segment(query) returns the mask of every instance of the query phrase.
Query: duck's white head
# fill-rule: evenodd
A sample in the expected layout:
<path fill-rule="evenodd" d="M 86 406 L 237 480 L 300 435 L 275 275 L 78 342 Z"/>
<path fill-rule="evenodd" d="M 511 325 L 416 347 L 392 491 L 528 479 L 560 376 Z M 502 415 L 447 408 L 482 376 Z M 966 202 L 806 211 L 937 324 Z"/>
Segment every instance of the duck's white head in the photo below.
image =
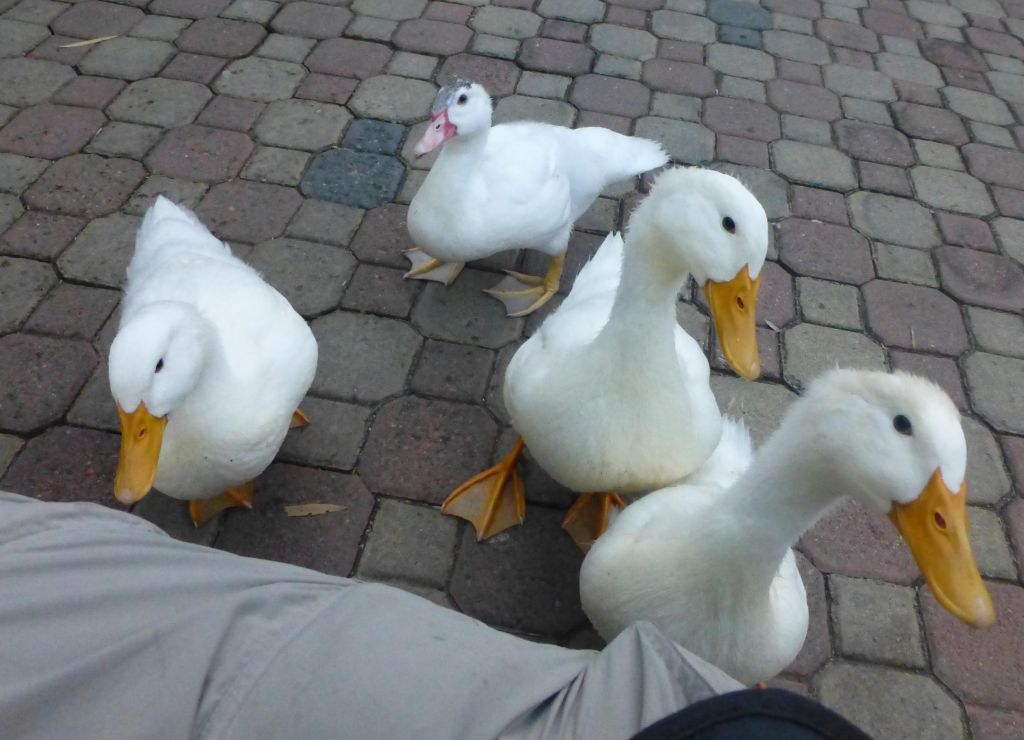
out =
<path fill-rule="evenodd" d="M 424 156 L 438 147 L 452 137 L 470 137 L 491 128 L 492 106 L 491 100 L 485 88 L 478 84 L 459 79 L 455 79 L 440 89 L 432 106 L 430 124 L 414 150 L 417 156 Z"/>
<path fill-rule="evenodd" d="M 115 497 L 124 504 L 134 503 L 147 494 L 155 479 L 164 429 L 170 416 L 199 383 L 207 359 L 208 335 L 205 323 L 193 308 L 184 303 L 158 302 L 144 307 L 123 323 L 110 348 L 108 367 L 110 387 L 119 412 L 121 431 L 120 455 L 114 486 Z"/>
<path fill-rule="evenodd" d="M 994 623 L 994 608 L 977 568 L 969 542 L 966 503 L 966 446 L 959 413 L 947 394 L 932 382 L 909 374 L 834 369 L 815 380 L 783 425 L 801 438 L 821 467 L 821 486 L 832 482 L 845 494 L 888 514 L 907 542 L 925 578 L 940 603 L 958 618 L 977 627 Z"/>
<path fill-rule="evenodd" d="M 760 375 L 760 366 L 755 327 L 757 293 L 768 246 L 768 223 L 765 211 L 756 198 L 735 178 L 713 170 L 691 167 L 675 167 L 663 171 L 656 179 L 649 194 L 640 204 L 630 219 L 630 233 L 644 232 L 647 238 L 640 240 L 654 253 L 648 256 L 658 261 L 664 271 L 692 274 L 707 298 L 724 356 L 739 376 L 752 380 Z"/>

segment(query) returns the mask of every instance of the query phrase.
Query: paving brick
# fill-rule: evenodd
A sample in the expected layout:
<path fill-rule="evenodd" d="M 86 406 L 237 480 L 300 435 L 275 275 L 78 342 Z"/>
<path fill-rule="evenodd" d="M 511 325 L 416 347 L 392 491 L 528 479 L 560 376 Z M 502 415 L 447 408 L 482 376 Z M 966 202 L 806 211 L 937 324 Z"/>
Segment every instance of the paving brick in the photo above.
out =
<path fill-rule="evenodd" d="M 351 471 L 355 464 L 365 437 L 367 424 L 371 410 L 362 406 L 312 397 L 306 397 L 300 406 L 312 421 L 309 425 L 301 429 L 290 431 L 280 451 L 280 459 L 300 464 L 345 471 Z"/>
<path fill-rule="evenodd" d="M 5 380 L 3 389 L 0 393 L 0 427 L 16 433 L 33 433 L 58 420 L 85 382 L 97 362 L 96 353 L 88 343 L 78 341 L 20 334 L 10 334 L 0 338 L 0 371 Z M 38 383 L 41 377 L 48 378 L 45 384 Z"/>
<path fill-rule="evenodd" d="M 776 171 L 793 181 L 812 186 L 830 188 L 842 191 L 853 189 L 858 184 L 850 159 L 844 155 L 830 148 L 801 142 L 783 140 L 774 142 L 771 146 L 772 156 Z"/>
<path fill-rule="evenodd" d="M 398 0 L 393 2 L 381 3 L 376 0 L 355 0 L 352 7 L 356 12 L 396 20 L 401 20 L 419 17 L 427 4 L 426 0 Z"/>
<path fill-rule="evenodd" d="M 767 82 L 768 102 L 779 111 L 831 122 L 841 117 L 841 113 L 838 96 L 823 87 L 780 79 L 774 79 Z"/>
<path fill-rule="evenodd" d="M 212 96 L 208 89 L 199 83 L 156 78 L 143 80 L 130 84 L 107 109 L 113 119 L 170 128 L 191 123 L 207 103 Z"/>
<path fill-rule="evenodd" d="M 863 287 L 868 323 L 872 330 L 887 346 L 957 356 L 969 347 L 969 341 L 959 308 L 955 302 L 934 288 L 875 279 Z"/>
<path fill-rule="evenodd" d="M 769 167 L 768 149 L 766 144 L 741 138 L 722 135 L 717 138 L 716 153 L 717 158 L 721 160 L 746 165 L 765 168 Z M 673 156 L 673 160 L 678 161 L 677 157 Z"/>
<path fill-rule="evenodd" d="M 440 285 L 427 285 L 411 314 L 413 323 L 425 336 L 437 339 L 492 348 L 498 348 L 516 339 L 522 331 L 522 319 L 506 319 L 502 305 L 481 292 L 483 288 L 492 287 L 495 282 L 495 274 L 474 270 L 466 270 L 455 284 L 447 288 Z"/>
<path fill-rule="evenodd" d="M 206 184 L 154 175 L 149 177 L 136 191 L 123 209 L 125 213 L 138 216 L 143 216 L 159 195 L 163 195 L 174 202 L 191 210 L 196 209 L 209 187 Z"/>
<path fill-rule="evenodd" d="M 910 197 L 914 194 L 904 168 L 868 162 L 858 162 L 857 168 L 859 175 L 860 187 L 865 190 L 890 194 L 899 196 Z"/>
<path fill-rule="evenodd" d="M 423 81 L 386 75 L 365 79 L 359 86 L 349 104 L 350 109 L 359 116 L 403 123 L 411 123 L 424 117 L 429 110 L 436 93 L 432 85 Z"/>
<path fill-rule="evenodd" d="M 926 668 L 926 663 L 921 632 L 916 612 L 916 596 L 914 588 L 865 579 L 850 578 L 836 574 L 829 577 L 829 590 L 834 604 L 832 616 L 840 652 L 851 658 L 912 668 Z"/>
<path fill-rule="evenodd" d="M 121 205 L 144 178 L 144 171 L 138 162 L 122 159 L 106 159 L 93 155 L 78 154 L 62 159 L 49 168 L 25 193 L 25 202 L 30 207 L 53 212 L 94 217 L 111 212 Z"/>
<path fill-rule="evenodd" d="M 854 224 L 861 232 L 872 238 L 904 245 L 925 248 L 939 244 L 939 236 L 929 212 L 920 205 L 911 200 L 867 192 L 858 192 L 849 197 L 849 205 Z"/>
<path fill-rule="evenodd" d="M 313 320 L 312 327 L 320 346 L 320 360 L 317 375 L 312 388 L 313 393 L 331 398 L 361 402 L 379 401 L 403 390 L 409 370 L 422 342 L 421 337 L 409 326 L 395 320 L 366 315 L 338 311 Z"/>
<path fill-rule="evenodd" d="M 911 174 L 918 197 L 924 203 L 933 207 L 981 216 L 990 215 L 996 208 L 983 183 L 967 174 L 933 167 L 920 166 L 912 169 Z"/>
<path fill-rule="evenodd" d="M 878 276 L 882 278 L 932 287 L 939 287 L 937 274 L 933 264 L 927 252 L 920 250 L 876 242 L 874 246 L 875 259 Z"/>
<path fill-rule="evenodd" d="M 534 36 L 538 33 L 543 19 L 534 13 L 518 9 L 489 6 L 484 6 L 477 11 L 470 22 L 470 26 L 478 32 L 519 39 L 526 39 Z"/>
<path fill-rule="evenodd" d="M 1024 70 L 1017 70 L 1017 73 L 1012 73 L 1000 71 L 991 71 L 986 74 L 987 79 L 991 85 L 994 92 L 999 96 L 1009 101 L 1016 103 L 1024 102 L 1024 78 L 1021 74 Z"/>
<path fill-rule="evenodd" d="M 344 308 L 402 318 L 407 318 L 422 286 L 416 281 L 403 280 L 404 271 L 375 265 L 359 265 L 348 286 L 341 304 Z"/>
<path fill-rule="evenodd" d="M 43 298 L 58 282 L 51 265 L 32 260 L 13 257 L 0 257 L 0 335 L 17 330 Z"/>
<path fill-rule="evenodd" d="M 978 740 L 996 740 L 1000 738 L 1016 737 L 1024 733 L 1024 714 L 974 705 L 966 705 L 966 709 L 973 735 Z"/>
<path fill-rule="evenodd" d="M 6 230 L 10 226 L 21 216 L 24 210 L 18 198 L 12 195 L 0 195 L 0 231 Z"/>
<path fill-rule="evenodd" d="M 317 3 L 300 1 L 285 4 L 281 11 L 274 18 L 270 27 L 279 33 L 310 38 L 330 39 L 341 35 L 353 16 L 349 9 L 342 7 L 331 7 Z"/>
<path fill-rule="evenodd" d="M 906 136 L 892 128 L 869 123 L 843 120 L 834 125 L 839 146 L 850 155 L 858 159 L 900 166 L 908 166 L 914 164 L 914 155 Z"/>
<path fill-rule="evenodd" d="M 824 42 L 814 37 L 782 30 L 768 30 L 763 33 L 763 42 L 765 50 L 778 57 L 813 64 L 825 64 L 830 61 L 828 48 Z"/>
<path fill-rule="evenodd" d="M 849 95 L 871 100 L 885 102 L 896 100 L 896 93 L 891 80 L 880 72 L 862 69 L 840 64 L 828 64 L 823 67 L 825 86 L 840 95 Z"/>
<path fill-rule="evenodd" d="M 457 78 L 471 80 L 484 86 L 491 96 L 500 97 L 511 94 L 514 90 L 520 74 L 518 67 L 511 62 L 472 54 L 459 54 L 446 58 L 437 77 L 442 81 Z"/>
<path fill-rule="evenodd" d="M 79 40 L 77 39 L 61 35 L 50 35 L 30 52 L 32 59 L 47 60 L 70 66 L 78 65 L 82 60 L 94 48 L 91 46 L 74 47 L 69 45 Z"/>
<path fill-rule="evenodd" d="M 558 18 L 585 23 L 591 23 L 601 20 L 605 11 L 605 3 L 598 0 L 542 0 L 537 10 L 541 15 L 550 18 Z"/>
<path fill-rule="evenodd" d="M 59 91 L 51 97 L 51 102 L 62 105 L 69 105 L 100 109 L 105 108 L 121 91 L 125 85 L 124 81 L 107 78 L 84 76 L 78 76 L 72 80 Z"/>
<path fill-rule="evenodd" d="M 985 577 L 1016 580 L 1017 574 L 1012 553 L 998 515 L 990 510 L 978 507 L 969 507 L 970 539 L 972 548 L 980 573 Z"/>
<path fill-rule="evenodd" d="M 797 278 L 802 315 L 804 319 L 813 323 L 845 329 L 862 329 L 857 288 L 852 286 L 809 278 Z"/>
<path fill-rule="evenodd" d="M 833 223 L 844 225 L 848 224 L 845 201 L 842 195 L 828 190 L 798 186 L 794 186 L 792 192 L 792 215 L 807 219 L 817 219 Z"/>
<path fill-rule="evenodd" d="M 111 287 L 120 287 L 123 283 L 127 266 L 134 251 L 135 234 L 139 224 L 138 218 L 115 213 L 109 216 L 93 220 L 74 240 L 57 261 L 57 265 L 63 277 L 77 281 Z"/>
<path fill-rule="evenodd" d="M 630 117 L 642 115 L 649 109 L 650 93 L 641 83 L 593 74 L 577 77 L 569 100 L 582 109 Z"/>
<path fill-rule="evenodd" d="M 956 362 L 951 358 L 905 352 L 893 349 L 890 353 L 893 369 L 901 370 L 926 377 L 940 386 L 952 399 L 960 410 L 968 410 L 968 404 Z M 974 468 L 968 468 L 968 477 L 976 473 Z M 974 493 L 972 489 L 969 495 L 974 499 Z"/>
<path fill-rule="evenodd" d="M 480 348 L 432 340 L 428 340 L 420 357 L 411 381 L 412 391 L 422 394 L 470 402 L 481 400 L 485 394 L 493 360 L 493 353 Z"/>
<path fill-rule="evenodd" d="M 964 363 L 965 377 L 973 408 L 998 431 L 1020 434 L 1024 433 L 1024 404 L 1019 396 L 1011 390 L 1024 380 L 1024 361 L 981 352 L 977 352 L 968 356 Z"/>
<path fill-rule="evenodd" d="M 560 528 L 561 512 L 534 506 L 529 510 L 524 526 L 477 545 L 471 528 L 464 526 L 450 592 L 461 610 L 477 618 L 514 630 L 551 635 L 562 635 L 584 621 L 578 595 L 577 572 L 582 555 Z"/>
<path fill-rule="evenodd" d="M 146 158 L 145 163 L 152 172 L 174 178 L 207 182 L 219 182 L 231 179 L 237 175 L 253 150 L 253 143 L 246 134 L 201 126 L 189 125 L 170 130 Z"/>
<path fill-rule="evenodd" d="M 622 57 L 643 61 L 654 57 L 657 49 L 657 38 L 646 31 L 627 28 L 611 24 L 599 24 L 592 27 L 590 35 L 590 44 L 598 51 Z"/>
<path fill-rule="evenodd" d="M 115 34 L 124 34 L 145 17 L 143 11 L 121 4 L 88 0 L 73 5 L 50 24 L 53 31 L 62 35 L 86 39 Z M 48 21 L 35 21 L 45 23 Z"/>
<path fill-rule="evenodd" d="M 477 34 L 474 38 L 471 47 L 471 51 L 486 56 L 510 60 L 515 60 L 519 52 L 520 44 L 518 40 L 485 34 Z"/>
<path fill-rule="evenodd" d="M 308 318 L 336 308 L 346 285 L 355 269 L 356 260 L 348 251 L 325 245 L 288 238 L 279 238 L 257 245 L 246 260 L 263 275 L 264 279 L 284 295 L 299 314 Z"/>
<path fill-rule="evenodd" d="M 245 99 L 265 102 L 286 99 L 292 96 L 306 74 L 305 68 L 295 63 L 273 60 L 256 57 L 248 57 L 230 63 L 216 80 L 213 87 L 216 92 L 221 94 Z"/>
<path fill-rule="evenodd" d="M 91 340 L 111 314 L 119 299 L 119 295 L 116 291 L 94 288 L 67 283 L 60 283 L 36 309 L 25 324 L 25 328 L 31 331 L 76 339 Z"/>
<path fill-rule="evenodd" d="M 942 92 L 947 104 L 951 110 L 969 119 L 999 125 L 1009 125 L 1014 123 L 1014 117 L 1005 103 L 1000 99 L 986 93 L 954 87 L 944 87 Z"/>
<path fill-rule="evenodd" d="M 880 50 L 878 38 L 875 33 L 861 26 L 856 22 L 851 23 L 832 19 L 824 19 L 816 22 L 816 30 L 821 39 L 834 46 L 846 47 L 872 53 Z"/>
<path fill-rule="evenodd" d="M 108 156 L 126 157 L 132 159 L 141 159 L 157 143 L 163 131 L 159 128 L 115 121 L 107 124 L 103 128 L 86 148 L 86 152 Z"/>
<path fill-rule="evenodd" d="M 268 184 L 234 181 L 217 185 L 210 190 L 199 207 L 200 216 L 213 232 L 225 239 L 253 243 L 279 236 L 301 203 L 301 197 L 292 189 Z"/>
<path fill-rule="evenodd" d="M 408 262 L 402 255 L 403 251 L 414 247 L 405 227 L 408 207 L 394 204 L 388 204 L 368 211 L 351 244 L 351 249 L 361 261 L 408 269 Z"/>
<path fill-rule="evenodd" d="M 363 211 L 343 205 L 314 200 L 305 200 L 287 229 L 288 236 L 339 246 L 347 245 L 351 240 L 363 217 Z M 400 223 L 404 226 L 404 218 Z"/>
<path fill-rule="evenodd" d="M 1024 319 L 1016 315 L 968 306 L 967 313 L 972 332 L 980 348 L 995 353 L 1024 358 Z"/>
<path fill-rule="evenodd" d="M 246 179 L 283 185 L 295 186 L 299 184 L 311 156 L 305 152 L 288 149 L 261 146 L 257 148 L 242 171 L 241 176 Z"/>
<path fill-rule="evenodd" d="M 959 704 L 945 692 L 940 684 L 931 677 L 886 667 L 837 662 L 826 667 L 813 681 L 816 693 L 824 705 L 836 711 L 873 737 L 906 737 L 961 738 L 965 736 Z M 918 710 L 912 713 L 904 709 L 910 706 Z"/>
<path fill-rule="evenodd" d="M 440 516 L 436 509 L 385 499 L 377 511 L 359 567 L 359 577 L 372 579 L 405 578 L 442 589 L 446 586 L 448 576 L 454 563 L 454 554 L 458 532 L 456 519 Z"/>
<path fill-rule="evenodd" d="M 983 74 L 981 73 L 952 68 L 942 68 L 941 72 L 946 84 L 952 87 L 966 88 L 986 93 L 991 92 L 991 88 Z"/>
<path fill-rule="evenodd" d="M 317 40 L 274 33 L 267 37 L 257 51 L 257 55 L 273 59 L 298 63 L 302 63 L 316 45 Z"/>
<path fill-rule="evenodd" d="M 963 147 L 962 151 L 966 160 L 969 171 L 977 177 L 991 184 L 1002 185 L 1013 188 L 1024 189 L 1024 154 L 982 144 L 973 143 Z"/>
<path fill-rule="evenodd" d="M 841 98 L 844 113 L 847 118 L 889 126 L 893 126 L 893 121 L 885 104 L 875 101 L 864 100 L 860 98 L 848 97 Z"/>
<path fill-rule="evenodd" d="M 23 156 L 56 159 L 79 151 L 105 123 L 106 119 L 101 111 L 46 103 L 22 110 L 0 132 L 0 150 L 15 153 Z"/>
<path fill-rule="evenodd" d="M 333 149 L 316 156 L 302 181 L 301 188 L 304 194 L 317 198 L 360 208 L 370 208 L 392 201 L 399 189 L 405 173 L 402 163 L 395 157 L 345 149 Z"/>
<path fill-rule="evenodd" d="M 18 107 L 25 107 L 39 104 L 56 92 L 75 77 L 74 70 L 67 66 L 49 60 L 13 58 L 15 59 L 0 59 L 0 103 Z"/>
<path fill-rule="evenodd" d="M 704 124 L 718 133 L 731 135 L 763 141 L 772 141 L 779 138 L 781 133 L 778 115 L 764 104 L 748 101 L 714 96 L 706 101 L 704 107 Z"/>
<path fill-rule="evenodd" d="M 584 73 L 589 69 L 593 59 L 593 52 L 584 45 L 556 39 L 544 38 L 532 38 L 523 42 L 520 57 L 520 64 L 527 69 L 559 74 L 576 75 Z"/>
<path fill-rule="evenodd" d="M 7 57 L 17 57 L 30 51 L 50 35 L 45 26 L 22 22 L 7 18 L 0 18 L 0 55 Z"/>
<path fill-rule="evenodd" d="M 179 49 L 197 54 L 234 58 L 246 56 L 259 46 L 266 36 L 266 30 L 259 24 L 242 21 L 219 18 L 204 18 L 193 23 L 177 37 L 175 42 Z"/>
<path fill-rule="evenodd" d="M 364 79 L 381 73 L 391 57 L 392 51 L 382 44 L 350 39 L 330 39 L 319 43 L 313 52 L 306 60 L 306 66 L 314 72 Z"/>
<path fill-rule="evenodd" d="M 730 26 L 721 26 L 719 33 L 719 38 L 723 43 L 736 45 L 746 47 L 753 49 L 760 49 L 763 43 L 760 31 Z"/>
<path fill-rule="evenodd" d="M 957 147 L 947 144 L 919 139 L 913 139 L 913 146 L 920 163 L 926 165 L 961 171 L 966 169 Z"/>
<path fill-rule="evenodd" d="M 155 0 L 147 7 L 151 13 L 157 13 L 165 15 L 196 19 L 215 16 L 219 14 L 231 4 L 231 0 Z"/>
<path fill-rule="evenodd" d="M 279 463 L 275 463 L 256 481 L 254 504 L 251 510 L 233 510 L 225 513 L 216 542 L 217 548 L 245 556 L 287 562 L 303 567 L 314 567 L 319 571 L 344 577 L 351 573 L 359 550 L 360 540 L 369 520 L 374 500 L 357 476 Z M 339 504 L 343 509 L 325 515 L 293 518 L 286 514 L 284 507 L 290 504 L 315 503 Z"/>
<path fill-rule="evenodd" d="M 715 43 L 707 46 L 707 66 L 722 73 L 757 80 L 769 80 L 775 76 L 775 61 L 772 56 L 761 51 L 727 43 Z"/>
<path fill-rule="evenodd" d="M 787 381 L 796 387 L 806 388 L 811 380 L 828 369 L 837 365 L 844 367 L 855 367 L 882 370 L 886 369 L 886 362 L 883 348 L 871 339 L 859 333 L 808 324 L 801 324 L 787 330 L 783 339 L 786 360 L 784 374 Z"/>
<path fill-rule="evenodd" d="M 956 298 L 964 302 L 996 309 L 1019 311 L 1024 304 L 1024 268 L 1007 257 L 974 250 L 944 246 L 934 251 L 943 288 Z"/>
<path fill-rule="evenodd" d="M 990 582 L 986 584 L 995 606 L 997 620 L 994 626 L 984 630 L 972 630 L 940 607 L 929 591 L 922 591 L 921 606 L 935 673 L 961 700 L 1020 711 L 1024 708 L 1024 699 L 1014 685 L 1011 677 L 1018 674 L 1024 666 L 1024 589 L 1014 585 Z"/>
<path fill-rule="evenodd" d="M 254 128 L 257 137 L 263 144 L 299 149 L 316 150 L 331 146 L 337 143 L 345 126 L 352 117 L 343 107 L 318 102 L 293 100 L 271 102 L 266 108 Z"/>
<path fill-rule="evenodd" d="M 407 52 L 397 52 L 391 60 L 387 68 L 389 73 L 399 76 L 428 80 L 432 79 L 438 61 L 435 57 Z"/>
<path fill-rule="evenodd" d="M 2 488 L 47 501 L 86 501 L 111 506 L 117 505 L 111 491 L 112 482 L 115 471 L 119 439 L 117 435 L 86 429 L 57 425 L 29 441 L 0 481 Z"/>
<path fill-rule="evenodd" d="M 785 411 L 797 396 L 784 386 L 760 382 L 752 383 L 733 377 L 713 375 L 711 379 L 711 385 L 719 404 L 721 413 L 742 419 L 747 426 L 756 445 L 761 445 L 777 428 Z"/>
<path fill-rule="evenodd" d="M 906 7 L 910 16 L 923 22 L 940 24 L 950 26 L 965 26 L 967 22 L 962 13 L 956 8 L 921 0 L 908 0 Z"/>
<path fill-rule="evenodd" d="M 5 234 L 0 244 L 0 251 L 6 254 L 49 260 L 57 256 L 71 241 L 86 222 L 82 219 L 68 216 L 30 211 L 26 211 Z"/>
<path fill-rule="evenodd" d="M 204 55 L 185 53 L 179 53 L 174 58 L 161 72 L 162 77 L 199 83 L 203 85 L 208 85 L 213 82 L 227 63 L 226 59 Z"/>
<path fill-rule="evenodd" d="M 181 32 L 190 25 L 191 20 L 166 16 L 152 15 L 147 15 L 144 19 L 131 28 L 131 35 L 135 37 L 162 41 L 173 42 Z"/>
<path fill-rule="evenodd" d="M 519 95 L 514 95 L 501 100 L 495 109 L 493 117 L 494 124 L 502 123 L 515 120 L 529 120 L 550 123 L 554 125 L 572 126 L 576 111 L 574 107 L 565 102 Z M 421 132 L 414 129 L 407 138 L 407 147 L 411 147 Z M 581 125 L 595 125 L 592 123 L 584 123 L 581 117 Z"/>
<path fill-rule="evenodd" d="M 255 122 L 264 108 L 264 104 L 252 101 L 218 95 L 213 97 L 196 120 L 197 124 L 245 132 L 249 130 Z"/>
<path fill-rule="evenodd" d="M 113 77 L 128 80 L 138 80 L 153 76 L 159 72 L 175 53 L 174 47 L 167 42 L 127 37 L 119 37 L 97 45 L 84 57 L 79 66 L 80 70 L 86 74 Z"/>
<path fill-rule="evenodd" d="M 466 49 L 473 34 L 470 29 L 462 25 L 426 19 L 403 20 L 394 36 L 393 41 L 397 47 L 404 50 L 445 56 L 458 53 Z"/>
<path fill-rule="evenodd" d="M 371 41 L 387 42 L 392 38 L 398 26 L 398 22 L 391 20 L 362 15 L 357 15 L 351 22 L 346 30 L 346 34 L 350 37 Z"/>
<path fill-rule="evenodd" d="M 14 458 L 24 445 L 24 441 L 19 438 L 12 435 L 8 435 L 0 434 L 0 477 L 6 472 Z"/>
<path fill-rule="evenodd" d="M 438 504 L 461 482 L 488 466 L 497 428 L 489 416 L 479 407 L 442 400 L 430 400 L 407 396 L 386 403 L 376 415 L 360 460 L 360 473 L 373 491 L 387 495 Z"/>
<path fill-rule="evenodd" d="M 909 103 L 896 103 L 891 106 L 898 126 L 904 133 L 914 137 L 959 145 L 967 143 L 968 135 L 959 117 L 947 110 Z"/>
<path fill-rule="evenodd" d="M 659 58 L 646 62 L 643 67 L 642 79 L 653 89 L 673 93 L 703 96 L 711 95 L 716 91 L 714 72 L 701 64 L 667 60 Z"/>
<path fill-rule="evenodd" d="M 716 23 L 758 30 L 765 30 L 771 28 L 771 14 L 765 8 L 755 5 L 734 0 L 710 0 L 707 9 L 707 16 Z"/>

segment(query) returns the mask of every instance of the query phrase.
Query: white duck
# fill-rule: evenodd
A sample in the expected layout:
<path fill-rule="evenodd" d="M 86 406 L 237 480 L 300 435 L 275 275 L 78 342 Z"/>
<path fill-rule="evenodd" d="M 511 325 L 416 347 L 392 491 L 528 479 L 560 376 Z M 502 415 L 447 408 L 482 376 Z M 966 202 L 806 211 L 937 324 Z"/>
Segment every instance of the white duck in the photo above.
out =
<path fill-rule="evenodd" d="M 197 526 L 229 506 L 251 506 L 253 480 L 273 459 L 291 425 L 302 425 L 307 421 L 297 407 L 314 378 L 318 347 L 310 329 L 285 298 L 261 279 L 256 271 L 232 255 L 229 247 L 214 237 L 193 214 L 160 196 L 144 217 L 137 236 L 135 253 L 127 271 L 120 327 L 109 354 L 109 380 L 121 422 L 120 457 L 114 485 L 115 497 L 126 505 L 141 499 L 153 486 L 171 497 L 190 500 L 190 513 Z"/>
<path fill-rule="evenodd" d="M 677 324 L 676 307 L 678 292 L 692 273 L 708 299 L 724 355 L 738 374 L 753 380 L 760 372 L 755 329 L 756 296 L 769 238 L 766 214 L 754 196 L 731 176 L 710 170 L 682 167 L 664 171 L 630 219 L 626 241 L 612 233 L 579 275 L 568 298 L 513 357 L 505 373 L 504 400 L 520 439 L 506 459 L 454 490 L 441 510 L 471 520 L 480 540 L 522 522 L 526 503 L 515 463 L 525 444 L 539 465 L 559 483 L 584 495 L 567 514 L 564 525 L 580 546 L 584 548 L 604 530 L 612 505 L 622 506 L 616 493 L 649 490 L 674 482 L 696 470 L 713 452 L 720 436 L 720 415 L 709 385 L 709 365 L 699 345 Z"/>
<path fill-rule="evenodd" d="M 775 676 L 795 658 L 804 643 L 808 621 L 806 595 L 791 548 L 803 532 L 845 495 L 889 515 L 904 537 L 935 596 L 946 609 L 969 624 L 986 627 L 994 622 L 994 608 L 976 567 L 968 538 L 966 506 L 966 446 L 957 410 L 945 393 L 929 381 L 907 374 L 834 369 L 814 382 L 804 397 L 794 402 L 778 429 L 755 457 L 743 424 L 727 420 L 720 445 L 706 465 L 686 482 L 653 493 L 626 508 L 590 550 L 582 567 L 580 584 L 583 607 L 600 634 L 608 640 L 637 619 L 651 621 L 672 639 L 747 684 Z"/>
<path fill-rule="evenodd" d="M 510 316 L 523 316 L 543 306 L 557 291 L 572 226 L 608 185 L 663 165 L 669 159 L 658 142 L 622 135 L 600 127 L 573 129 L 537 122 L 518 122 L 491 126 L 492 103 L 485 89 L 480 85 L 458 79 L 440 89 L 432 109 L 431 123 L 414 151 L 421 156 L 443 145 L 441 153 L 410 205 L 407 225 L 416 248 L 406 253 L 413 266 L 405 277 L 437 280 L 449 285 L 461 270 L 464 263 L 516 248 L 538 249 L 551 257 L 545 278 L 513 272 L 488 293 L 503 301 Z"/>

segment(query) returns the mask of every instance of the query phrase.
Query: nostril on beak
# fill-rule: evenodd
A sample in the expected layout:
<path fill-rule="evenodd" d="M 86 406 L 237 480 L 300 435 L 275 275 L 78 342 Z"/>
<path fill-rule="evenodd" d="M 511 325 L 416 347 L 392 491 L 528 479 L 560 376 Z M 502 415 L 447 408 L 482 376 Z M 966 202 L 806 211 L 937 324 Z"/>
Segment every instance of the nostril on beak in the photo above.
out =
<path fill-rule="evenodd" d="M 937 510 L 934 514 L 934 519 L 937 527 L 942 530 L 946 530 L 946 522 L 944 518 Z"/>

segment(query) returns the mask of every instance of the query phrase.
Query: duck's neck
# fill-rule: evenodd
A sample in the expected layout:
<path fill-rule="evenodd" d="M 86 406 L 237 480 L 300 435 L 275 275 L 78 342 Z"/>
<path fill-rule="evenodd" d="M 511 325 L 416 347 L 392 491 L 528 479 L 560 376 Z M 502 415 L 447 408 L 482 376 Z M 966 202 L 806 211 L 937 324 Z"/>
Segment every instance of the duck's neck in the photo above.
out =
<path fill-rule="evenodd" d="M 443 171 L 453 168 L 461 170 L 460 183 L 470 179 L 465 176 L 475 171 L 483 157 L 487 144 L 490 129 L 488 128 L 468 136 L 455 136 L 446 141 L 431 171 L 435 171 L 439 169 Z"/>
<path fill-rule="evenodd" d="M 649 240 L 658 238 L 644 228 L 631 230 L 623 250 L 621 277 L 609 318 L 599 341 L 612 343 L 620 353 L 650 362 L 662 358 L 675 358 L 676 305 L 679 291 L 689 274 L 653 258 L 663 250 L 650 248 Z"/>
<path fill-rule="evenodd" d="M 727 546 L 743 563 L 748 585 L 767 591 L 784 557 L 804 532 L 841 499 L 844 491 L 826 461 L 807 454 L 813 442 L 790 432 L 801 421 L 790 417 L 761 449 L 743 476 L 718 499 L 716 510 L 723 514 L 722 531 L 727 532 Z"/>

